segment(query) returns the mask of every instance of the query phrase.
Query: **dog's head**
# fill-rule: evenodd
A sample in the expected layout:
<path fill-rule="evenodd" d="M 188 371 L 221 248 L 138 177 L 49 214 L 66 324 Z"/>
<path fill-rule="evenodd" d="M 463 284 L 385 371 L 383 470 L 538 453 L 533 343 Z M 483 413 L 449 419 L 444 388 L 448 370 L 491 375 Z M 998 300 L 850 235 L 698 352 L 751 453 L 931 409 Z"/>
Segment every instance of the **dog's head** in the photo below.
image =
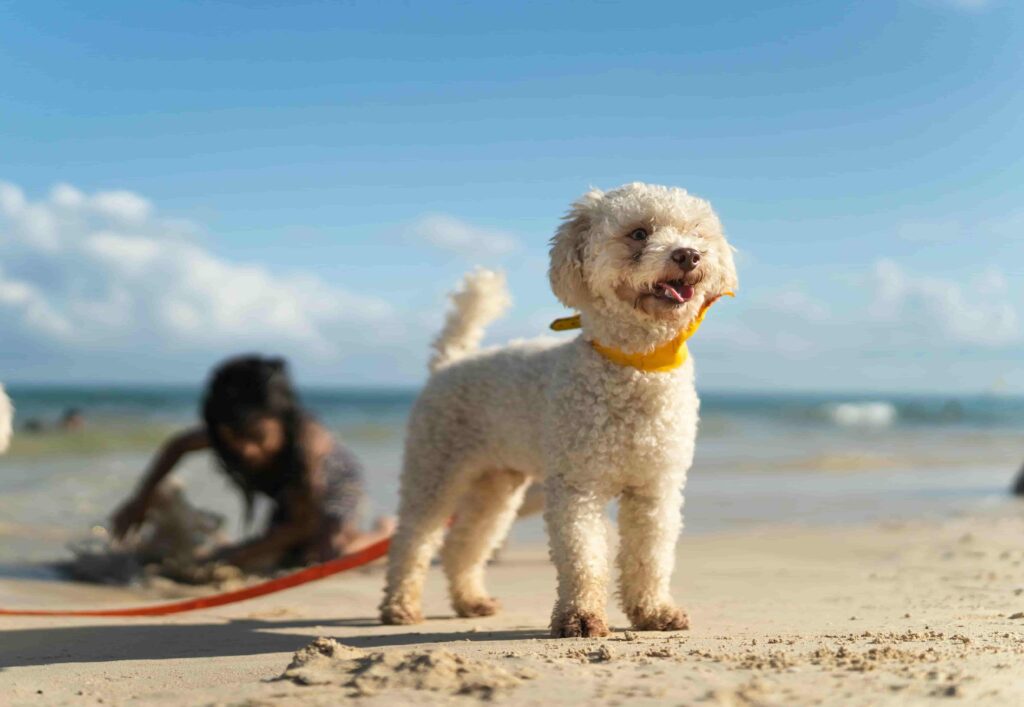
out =
<path fill-rule="evenodd" d="M 582 313 L 585 326 L 600 328 L 602 338 L 618 339 L 613 343 L 644 347 L 670 338 L 696 318 L 705 304 L 738 287 L 732 249 L 724 237 L 720 221 L 707 201 L 693 196 L 682 189 L 635 183 L 607 192 L 592 189 L 573 205 L 551 242 L 551 261 L 549 276 L 553 291 L 563 304 Z"/>

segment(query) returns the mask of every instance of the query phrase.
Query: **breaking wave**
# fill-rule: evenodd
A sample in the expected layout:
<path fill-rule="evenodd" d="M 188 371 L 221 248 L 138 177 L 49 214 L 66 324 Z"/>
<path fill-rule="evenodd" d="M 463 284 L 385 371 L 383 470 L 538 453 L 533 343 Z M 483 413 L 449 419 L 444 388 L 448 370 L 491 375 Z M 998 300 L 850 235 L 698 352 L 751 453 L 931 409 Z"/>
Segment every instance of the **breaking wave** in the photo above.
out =
<path fill-rule="evenodd" d="M 843 402 L 827 404 L 824 409 L 826 416 L 836 424 L 845 427 L 889 427 L 899 419 L 899 412 L 895 404 L 884 401 L 860 401 L 858 402 Z"/>

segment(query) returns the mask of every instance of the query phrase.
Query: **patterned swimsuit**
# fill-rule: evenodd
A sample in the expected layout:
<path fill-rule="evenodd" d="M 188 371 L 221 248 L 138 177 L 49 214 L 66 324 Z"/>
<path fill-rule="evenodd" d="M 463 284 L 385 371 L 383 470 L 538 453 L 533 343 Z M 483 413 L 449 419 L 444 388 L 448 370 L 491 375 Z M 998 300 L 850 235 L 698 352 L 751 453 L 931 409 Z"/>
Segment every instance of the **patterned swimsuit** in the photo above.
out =
<path fill-rule="evenodd" d="M 329 548 L 335 532 L 349 525 L 359 525 L 365 503 L 365 490 L 362 466 L 353 453 L 336 440 L 331 450 L 321 461 L 321 471 L 325 492 L 316 500 L 323 519 L 318 536 L 289 550 L 286 564 L 301 564 L 304 559 L 322 560 L 331 559 Z M 270 528 L 288 523 L 292 520 L 288 494 L 292 489 L 288 482 L 272 477 L 251 476 L 246 479 L 251 488 L 270 498 L 275 507 L 270 521 Z"/>
<path fill-rule="evenodd" d="M 326 483 L 326 491 L 324 501 L 324 511 L 328 520 L 340 527 L 350 523 L 360 523 L 365 499 L 365 490 L 362 466 L 353 453 L 341 444 L 336 442 L 331 451 L 325 458 L 321 465 Z"/>

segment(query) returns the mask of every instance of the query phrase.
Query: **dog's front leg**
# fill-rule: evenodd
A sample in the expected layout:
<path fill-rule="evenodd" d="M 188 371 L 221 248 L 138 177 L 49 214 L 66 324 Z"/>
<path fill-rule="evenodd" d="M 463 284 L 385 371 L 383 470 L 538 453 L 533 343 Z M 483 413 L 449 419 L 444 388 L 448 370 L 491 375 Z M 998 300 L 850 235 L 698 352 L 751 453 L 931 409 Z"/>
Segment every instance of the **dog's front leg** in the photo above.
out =
<path fill-rule="evenodd" d="M 623 610 L 634 628 L 640 630 L 681 630 L 689 628 L 687 613 L 673 603 L 670 593 L 670 581 L 675 562 L 675 550 L 682 523 L 682 493 L 678 484 L 668 488 L 629 489 L 621 496 L 618 518 L 621 541 L 618 555 L 619 573 L 619 591 Z"/>
<path fill-rule="evenodd" d="M 551 628 L 553 637 L 601 637 L 609 634 L 606 615 L 608 568 L 606 530 L 604 511 L 607 501 L 590 492 L 585 492 L 568 486 L 560 476 L 552 475 L 547 479 L 545 519 L 549 535 L 551 557 L 556 566 L 558 581 L 558 598 L 552 615 Z"/>

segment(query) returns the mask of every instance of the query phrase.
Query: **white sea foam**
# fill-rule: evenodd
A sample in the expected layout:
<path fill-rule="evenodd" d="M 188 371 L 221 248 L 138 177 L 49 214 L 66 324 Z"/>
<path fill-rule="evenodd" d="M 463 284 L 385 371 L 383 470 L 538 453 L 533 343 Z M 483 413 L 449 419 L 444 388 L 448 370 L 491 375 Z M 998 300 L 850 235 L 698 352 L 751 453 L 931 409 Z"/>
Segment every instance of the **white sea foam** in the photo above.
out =
<path fill-rule="evenodd" d="M 826 412 L 830 419 L 837 424 L 846 427 L 886 427 L 892 425 L 898 418 L 897 408 L 891 403 L 883 401 L 869 401 L 865 402 L 845 402 L 826 405 Z"/>

